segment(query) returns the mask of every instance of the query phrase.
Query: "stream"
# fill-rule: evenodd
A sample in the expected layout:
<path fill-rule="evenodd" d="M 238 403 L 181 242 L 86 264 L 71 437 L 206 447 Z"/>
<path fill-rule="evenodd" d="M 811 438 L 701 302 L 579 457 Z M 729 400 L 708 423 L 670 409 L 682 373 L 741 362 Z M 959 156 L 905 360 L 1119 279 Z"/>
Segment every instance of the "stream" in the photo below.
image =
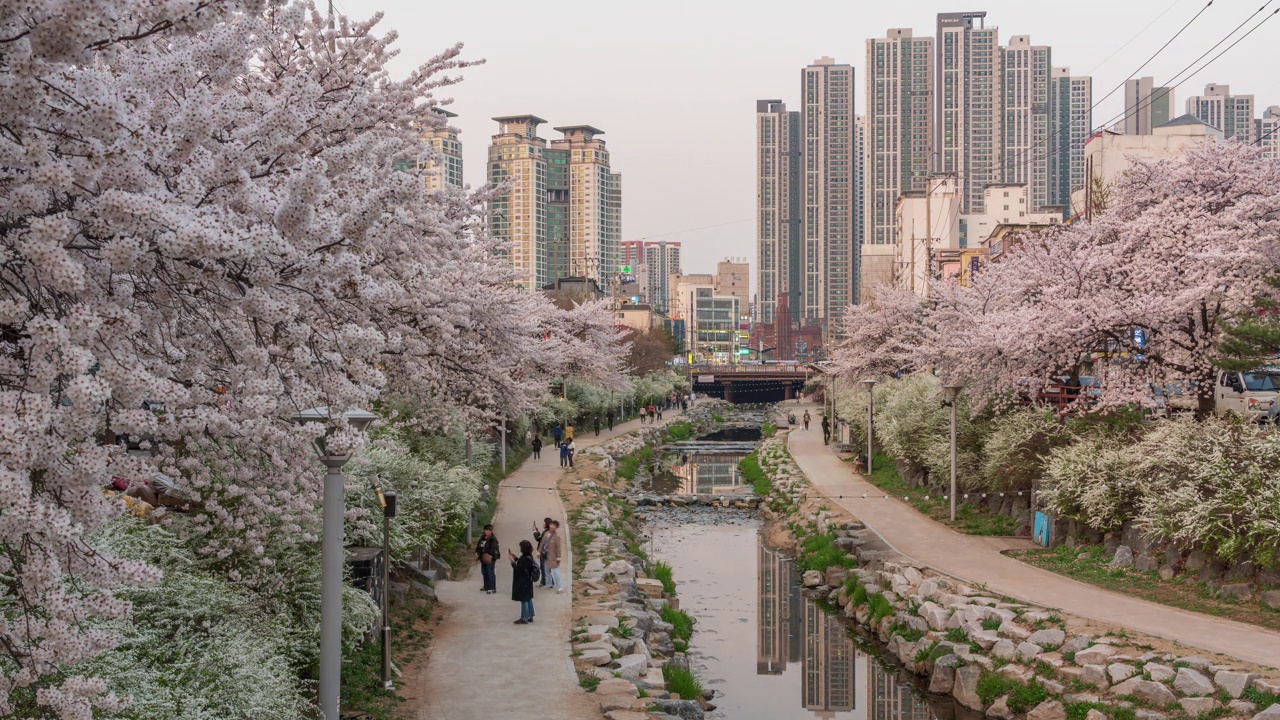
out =
<path fill-rule="evenodd" d="M 644 519 L 650 557 L 670 563 L 677 581 L 680 606 L 697 620 L 688 656 L 705 689 L 714 689 L 717 710 L 708 717 L 732 720 L 781 720 L 823 718 L 850 720 L 974 720 L 983 717 L 958 705 L 949 696 L 926 696 L 917 678 L 889 661 L 878 641 L 860 633 L 801 594 L 800 579 L 792 559 L 765 546 L 759 521 L 753 513 L 705 508 L 665 508 L 647 512 Z M 662 448 L 664 472 L 651 479 L 652 489 L 663 492 L 728 494 L 748 491 L 737 472 L 737 460 L 752 450 L 759 436 L 734 432 Z"/>

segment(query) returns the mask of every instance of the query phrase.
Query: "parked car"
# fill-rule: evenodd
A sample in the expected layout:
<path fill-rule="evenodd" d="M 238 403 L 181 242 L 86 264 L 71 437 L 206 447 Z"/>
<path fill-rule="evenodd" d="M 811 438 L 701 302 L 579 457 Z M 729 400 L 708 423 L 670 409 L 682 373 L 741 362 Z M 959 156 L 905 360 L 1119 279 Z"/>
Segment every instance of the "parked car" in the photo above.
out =
<path fill-rule="evenodd" d="M 1220 371 L 1214 391 L 1215 413 L 1222 414 L 1235 412 L 1255 421 L 1262 421 L 1271 417 L 1271 411 L 1280 395 L 1280 368 L 1261 368 L 1256 370 L 1246 372 Z"/>

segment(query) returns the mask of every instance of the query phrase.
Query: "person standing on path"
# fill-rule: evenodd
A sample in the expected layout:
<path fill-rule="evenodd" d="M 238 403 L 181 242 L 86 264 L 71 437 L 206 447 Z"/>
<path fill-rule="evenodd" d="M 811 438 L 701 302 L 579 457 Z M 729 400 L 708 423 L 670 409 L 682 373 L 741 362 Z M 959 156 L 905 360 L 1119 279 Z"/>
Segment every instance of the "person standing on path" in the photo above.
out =
<path fill-rule="evenodd" d="M 560 522 L 552 519 L 548 535 L 549 539 L 546 544 L 546 565 L 549 572 L 551 581 L 548 587 L 555 587 L 557 594 L 562 594 L 564 590 L 561 579 L 560 568 L 562 550 L 559 532 Z"/>
<path fill-rule="evenodd" d="M 564 435 L 564 441 L 569 442 L 573 440 L 574 434 L 574 427 L 570 424 L 566 424 Z"/>
<path fill-rule="evenodd" d="M 551 432 L 556 445 L 558 447 L 560 446 L 563 432 L 561 427 L 558 423 L 553 427 Z"/>
<path fill-rule="evenodd" d="M 608 429 L 611 433 L 614 428 L 614 413 L 611 409 L 607 414 L 607 421 Z"/>
<path fill-rule="evenodd" d="M 601 427 L 601 421 L 599 415 L 595 415 L 594 418 L 594 435 L 598 437 L 600 435 Z"/>
<path fill-rule="evenodd" d="M 573 440 L 569 438 L 566 442 L 564 447 L 566 451 L 567 463 L 569 468 L 574 468 L 574 456 L 576 451 L 576 447 Z"/>
<path fill-rule="evenodd" d="M 831 437 L 831 426 L 829 416 L 824 415 L 822 420 L 823 438 L 824 445 L 828 445 Z"/>
<path fill-rule="evenodd" d="M 659 405 L 655 408 L 657 415 L 657 419 L 662 421 L 663 413 L 663 405 Z"/>
<path fill-rule="evenodd" d="M 534 582 L 539 579 L 539 569 L 532 556 L 533 552 L 533 544 L 527 540 L 521 540 L 519 546 L 522 554 L 518 558 L 509 549 L 508 553 L 513 570 L 512 593 L 512 600 L 521 603 L 521 617 L 514 623 L 521 625 L 533 623 L 534 617 L 534 607 L 533 602 Z"/>
<path fill-rule="evenodd" d="M 572 441 L 567 441 L 559 444 L 560 467 L 569 467 L 569 448 Z"/>
<path fill-rule="evenodd" d="M 811 419 L 810 411 L 806 410 L 803 416 L 803 425 L 806 432 L 809 428 Z"/>
<path fill-rule="evenodd" d="M 542 442 L 539 435 L 535 435 L 531 443 L 532 452 L 534 459 L 540 459 L 540 452 L 542 448 Z"/>
<path fill-rule="evenodd" d="M 496 594 L 496 577 L 495 568 L 496 560 L 500 553 L 499 544 L 494 532 L 492 525 L 486 523 L 476 547 L 477 560 L 481 566 L 483 584 L 481 590 L 487 594 Z"/>
<path fill-rule="evenodd" d="M 549 577 L 547 571 L 547 544 L 551 535 L 552 518 L 544 518 L 543 530 L 539 531 L 535 522 L 533 534 L 534 539 L 538 546 L 539 565 L 541 574 L 541 587 L 549 587 Z"/>

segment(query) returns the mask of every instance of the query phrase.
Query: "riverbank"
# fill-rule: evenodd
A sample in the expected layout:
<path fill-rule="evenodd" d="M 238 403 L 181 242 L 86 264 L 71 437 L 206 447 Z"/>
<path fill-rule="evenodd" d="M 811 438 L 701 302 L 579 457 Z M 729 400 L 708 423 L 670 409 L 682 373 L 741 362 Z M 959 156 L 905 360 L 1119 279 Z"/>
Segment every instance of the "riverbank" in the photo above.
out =
<path fill-rule="evenodd" d="M 1023 714 L 1030 720 L 1081 720 L 1091 712 L 1117 720 L 1158 720 L 1226 716 L 1272 720 L 1280 715 L 1280 673 L 1220 655 L 1188 652 L 1186 646 L 991 593 L 984 587 L 946 576 L 898 552 L 843 507 L 834 507 L 809 482 L 786 448 L 788 432 L 763 444 L 757 456 L 770 486 L 765 499 L 766 536 L 772 545 L 791 548 L 804 568 L 803 583 L 811 597 L 828 602 L 840 615 L 883 641 L 907 670 L 927 680 L 931 692 L 953 696 L 962 706 L 1007 720 Z M 877 500 L 859 492 L 852 499 L 866 503 Z"/>

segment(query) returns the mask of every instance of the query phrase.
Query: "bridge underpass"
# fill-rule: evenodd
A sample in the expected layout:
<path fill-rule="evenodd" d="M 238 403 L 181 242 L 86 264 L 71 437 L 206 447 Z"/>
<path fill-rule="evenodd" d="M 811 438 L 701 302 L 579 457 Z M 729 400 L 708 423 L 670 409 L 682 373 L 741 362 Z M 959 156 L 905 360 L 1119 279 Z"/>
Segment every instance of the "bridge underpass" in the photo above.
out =
<path fill-rule="evenodd" d="M 691 371 L 694 392 L 701 396 L 719 398 L 732 403 L 744 404 L 781 402 L 797 398 L 808 379 L 818 373 L 806 366 L 745 365 L 741 366 L 694 366 Z"/>

